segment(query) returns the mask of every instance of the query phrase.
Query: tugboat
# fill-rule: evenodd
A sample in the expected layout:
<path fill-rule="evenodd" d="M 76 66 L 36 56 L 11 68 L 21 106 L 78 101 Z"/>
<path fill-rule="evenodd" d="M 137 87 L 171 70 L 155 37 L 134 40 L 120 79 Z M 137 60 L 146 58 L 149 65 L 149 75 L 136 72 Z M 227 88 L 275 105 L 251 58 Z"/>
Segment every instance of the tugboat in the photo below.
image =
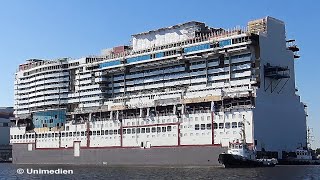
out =
<path fill-rule="evenodd" d="M 229 146 L 228 151 L 229 152 L 220 154 L 218 160 L 221 165 L 222 163 L 225 168 L 237 168 L 258 167 L 273 167 L 278 163 L 276 159 L 256 159 L 256 152 L 254 147 L 250 148 L 246 142 L 245 131 L 245 125 L 246 121 L 243 115 L 243 121 L 242 125 L 241 134 L 242 139 L 241 142 L 235 142 L 229 143 Z"/>
<path fill-rule="evenodd" d="M 285 157 L 283 159 L 279 160 L 279 164 L 282 165 L 320 165 L 320 159 L 316 158 L 314 152 L 311 148 L 310 138 L 313 136 L 310 136 L 310 128 L 308 128 L 307 131 L 307 141 L 305 146 L 298 147 L 294 153 L 285 153 Z"/>

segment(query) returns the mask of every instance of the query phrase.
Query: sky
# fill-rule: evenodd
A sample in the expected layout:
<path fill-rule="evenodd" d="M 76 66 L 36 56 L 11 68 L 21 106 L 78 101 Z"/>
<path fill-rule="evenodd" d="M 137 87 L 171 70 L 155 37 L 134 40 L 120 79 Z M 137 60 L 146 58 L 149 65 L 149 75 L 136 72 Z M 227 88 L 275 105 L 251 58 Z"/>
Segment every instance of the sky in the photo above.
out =
<path fill-rule="evenodd" d="M 296 84 L 302 101 L 308 105 L 308 124 L 312 129 L 313 141 L 313 147 L 320 147 L 320 102 L 320 83 L 318 71 L 320 69 L 319 48 L 320 37 L 319 33 L 320 25 L 320 1 L 315 0 L 303 1 L 293 0 L 289 1 L 269 0 L 218 1 L 210 0 L 193 1 L 163 0 L 159 1 L 137 0 L 111 0 L 107 1 L 99 0 L 44 0 L 40 1 L 30 0 L 26 1 L 20 0 L 0 0 L 0 106 L 13 106 L 13 94 L 14 74 L 19 64 L 23 63 L 28 59 L 36 58 L 53 59 L 64 57 L 78 58 L 89 55 L 99 54 L 101 49 L 130 43 L 130 39 L 133 34 L 193 20 L 204 22 L 213 27 L 232 28 L 239 25 L 245 27 L 248 21 L 261 18 L 267 16 L 271 16 L 284 21 L 286 25 L 286 34 L 288 39 L 296 39 L 300 52 L 301 58 L 295 61 Z"/>

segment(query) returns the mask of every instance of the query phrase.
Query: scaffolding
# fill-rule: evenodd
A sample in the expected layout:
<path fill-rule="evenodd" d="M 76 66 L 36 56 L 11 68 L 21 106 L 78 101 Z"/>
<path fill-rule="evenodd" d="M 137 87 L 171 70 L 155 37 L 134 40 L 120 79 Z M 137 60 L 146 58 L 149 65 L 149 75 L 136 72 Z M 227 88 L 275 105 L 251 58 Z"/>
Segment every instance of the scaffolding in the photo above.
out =
<path fill-rule="evenodd" d="M 300 50 L 298 46 L 296 45 L 295 40 L 291 39 L 286 41 L 287 43 L 287 49 L 292 51 L 294 55 L 294 57 L 295 59 L 300 58 L 300 54 L 299 56 L 297 52 Z"/>
<path fill-rule="evenodd" d="M 282 90 L 290 78 L 290 69 L 287 67 L 275 66 L 271 66 L 268 62 L 268 64 L 264 66 L 264 90 L 267 91 L 270 87 L 272 93 L 274 92 L 282 80 L 286 80 L 285 81 L 281 87 L 277 92 L 279 94 Z M 270 83 L 266 83 L 266 79 L 267 77 L 270 81 Z"/>

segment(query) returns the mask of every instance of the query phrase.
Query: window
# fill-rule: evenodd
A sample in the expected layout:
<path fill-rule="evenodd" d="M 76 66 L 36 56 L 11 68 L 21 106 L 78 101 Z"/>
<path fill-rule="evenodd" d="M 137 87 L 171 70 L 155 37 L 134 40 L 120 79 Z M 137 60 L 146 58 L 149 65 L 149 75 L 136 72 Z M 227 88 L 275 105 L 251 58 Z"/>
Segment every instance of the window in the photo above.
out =
<path fill-rule="evenodd" d="M 225 122 L 225 127 L 226 129 L 230 129 L 230 123 L 228 121 L 226 124 Z"/>
<path fill-rule="evenodd" d="M 152 127 L 152 133 L 155 133 L 156 132 L 156 128 L 154 127 Z"/>
<path fill-rule="evenodd" d="M 206 124 L 201 124 L 201 130 L 205 130 L 206 126 Z"/>
<path fill-rule="evenodd" d="M 224 127 L 224 123 L 219 123 L 219 129 L 223 129 Z"/>
<path fill-rule="evenodd" d="M 146 128 L 146 133 L 150 133 L 150 128 Z"/>
<path fill-rule="evenodd" d="M 159 127 L 157 127 L 157 132 L 161 132 L 161 128 Z"/>
<path fill-rule="evenodd" d="M 126 134 L 126 131 L 128 130 L 124 129 L 123 130 L 123 134 Z"/>
<path fill-rule="evenodd" d="M 199 124 L 195 124 L 195 130 L 199 130 Z"/>
<path fill-rule="evenodd" d="M 131 134 L 131 129 L 127 129 L 127 134 Z"/>
<path fill-rule="evenodd" d="M 211 124 L 207 124 L 207 130 L 211 130 L 212 129 Z"/>
<path fill-rule="evenodd" d="M 93 131 L 93 135 L 96 135 L 96 131 Z"/>
<path fill-rule="evenodd" d="M 145 133 L 145 128 L 141 128 L 141 133 Z"/>
<path fill-rule="evenodd" d="M 215 129 L 219 128 L 218 127 L 217 123 L 213 123 L 213 128 Z"/>
<path fill-rule="evenodd" d="M 137 134 L 140 133 L 140 128 L 137 128 Z"/>
<path fill-rule="evenodd" d="M 108 130 L 105 130 L 105 135 L 108 135 Z"/>
<path fill-rule="evenodd" d="M 170 132 L 172 130 L 171 126 L 167 126 L 167 131 Z"/>
<path fill-rule="evenodd" d="M 113 130 L 110 130 L 109 133 L 109 135 L 113 135 Z"/>
<path fill-rule="evenodd" d="M 243 124 L 242 122 L 238 122 L 238 127 L 241 128 Z"/>
<path fill-rule="evenodd" d="M 118 130 L 113 130 L 114 134 L 117 134 Z"/>
<path fill-rule="evenodd" d="M 91 132 L 90 130 L 89 135 L 92 135 L 92 131 Z"/>
<path fill-rule="evenodd" d="M 166 132 L 166 127 L 162 127 L 162 132 Z"/>
<path fill-rule="evenodd" d="M 100 135 L 100 131 L 97 131 L 97 135 Z"/>
<path fill-rule="evenodd" d="M 85 134 L 83 130 L 81 133 L 81 136 L 85 136 L 83 135 Z M 103 130 L 102 133 L 104 132 Z"/>
<path fill-rule="evenodd" d="M 237 122 L 232 122 L 232 128 L 237 128 Z"/>

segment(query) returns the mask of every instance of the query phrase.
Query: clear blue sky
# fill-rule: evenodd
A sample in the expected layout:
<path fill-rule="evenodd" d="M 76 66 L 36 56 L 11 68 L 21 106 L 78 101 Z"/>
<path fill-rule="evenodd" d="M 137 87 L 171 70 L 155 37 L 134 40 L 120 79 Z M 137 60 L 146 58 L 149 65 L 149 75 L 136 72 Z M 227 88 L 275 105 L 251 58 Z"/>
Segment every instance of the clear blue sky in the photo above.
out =
<path fill-rule="evenodd" d="M 319 57 L 320 27 L 320 1 L 289 1 L 269 0 L 259 1 L 255 0 L 233 1 L 215 1 L 211 0 L 193 1 L 183 1 L 163 0 L 159 1 L 135 0 L 122 1 L 84 0 L 67 0 L 41 1 L 30 0 L 26 1 L 8 0 L 0 0 L 0 106 L 13 106 L 13 84 L 15 71 L 19 64 L 30 58 L 47 58 L 72 57 L 76 58 L 92 54 L 98 54 L 103 48 L 130 43 L 130 35 L 141 32 L 192 20 L 206 22 L 209 26 L 231 28 L 237 25 L 245 26 L 247 21 L 267 16 L 272 16 L 282 20 L 286 23 L 287 37 L 296 39 L 299 46 L 301 58 L 295 62 L 297 88 L 298 87 L 302 100 L 309 105 L 309 114 L 308 123 L 313 129 L 315 137 L 314 145 L 320 148 L 320 131 L 319 127 L 320 113 L 320 82 L 319 77 L 320 61 Z"/>

